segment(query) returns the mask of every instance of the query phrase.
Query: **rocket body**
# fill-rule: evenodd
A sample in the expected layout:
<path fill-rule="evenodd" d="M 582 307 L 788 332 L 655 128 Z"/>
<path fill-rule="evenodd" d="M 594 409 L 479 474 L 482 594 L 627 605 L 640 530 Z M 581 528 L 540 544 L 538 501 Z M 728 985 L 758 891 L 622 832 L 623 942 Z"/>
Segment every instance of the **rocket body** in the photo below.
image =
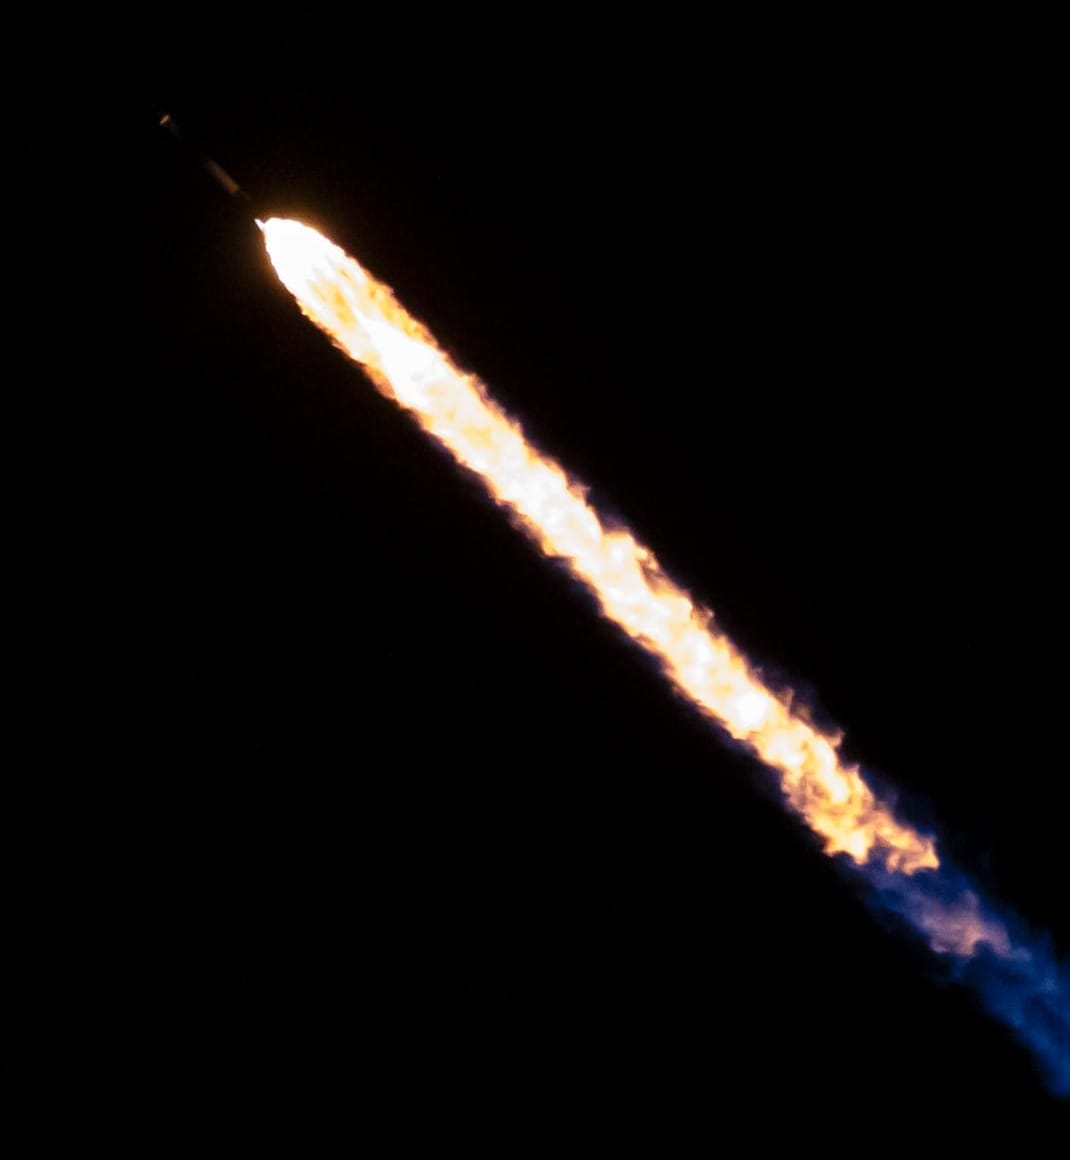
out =
<path fill-rule="evenodd" d="M 204 169 L 229 196 L 237 201 L 247 203 L 251 201 L 249 196 L 221 165 L 205 155 L 188 141 L 184 133 L 172 116 L 167 112 L 160 114 L 159 125 L 190 150 Z"/>

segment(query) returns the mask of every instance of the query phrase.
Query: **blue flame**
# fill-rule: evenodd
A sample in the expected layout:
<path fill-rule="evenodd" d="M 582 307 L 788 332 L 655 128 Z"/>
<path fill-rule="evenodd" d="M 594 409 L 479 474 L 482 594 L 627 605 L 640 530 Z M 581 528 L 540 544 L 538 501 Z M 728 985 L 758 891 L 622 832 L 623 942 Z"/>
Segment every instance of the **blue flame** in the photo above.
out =
<path fill-rule="evenodd" d="M 895 916 L 928 946 L 955 980 L 975 992 L 990 1015 L 1010 1028 L 1035 1057 L 1050 1091 L 1059 1098 L 1070 1098 L 1070 967 L 1058 959 L 1048 936 L 1033 931 L 1016 916 L 984 899 L 979 886 L 955 866 L 943 862 L 940 868 L 907 875 L 872 866 L 854 868 L 865 880 L 867 901 L 878 911 Z"/>

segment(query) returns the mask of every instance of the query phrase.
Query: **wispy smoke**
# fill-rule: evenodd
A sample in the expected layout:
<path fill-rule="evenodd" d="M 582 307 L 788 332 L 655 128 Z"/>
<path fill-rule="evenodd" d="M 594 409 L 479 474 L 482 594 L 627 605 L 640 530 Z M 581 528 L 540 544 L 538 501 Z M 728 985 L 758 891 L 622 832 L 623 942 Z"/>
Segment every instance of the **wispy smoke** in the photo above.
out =
<path fill-rule="evenodd" d="M 879 910 L 897 916 L 910 931 L 922 938 L 955 980 L 975 992 L 991 1015 L 1009 1027 L 1035 1056 L 1054 1095 L 1070 1098 L 1070 969 L 1056 957 L 1049 936 L 1035 932 L 1014 915 L 984 899 L 977 884 L 944 857 L 939 868 L 923 870 L 911 876 L 887 871 L 879 866 L 849 867 L 852 876 L 862 880 L 869 903 Z"/>

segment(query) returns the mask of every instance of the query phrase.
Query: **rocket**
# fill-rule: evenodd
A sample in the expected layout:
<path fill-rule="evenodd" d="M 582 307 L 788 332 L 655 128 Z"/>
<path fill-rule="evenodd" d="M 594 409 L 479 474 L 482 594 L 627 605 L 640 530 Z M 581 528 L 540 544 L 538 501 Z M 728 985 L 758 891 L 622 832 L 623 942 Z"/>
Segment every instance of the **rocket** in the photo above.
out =
<path fill-rule="evenodd" d="M 227 172 L 216 162 L 204 154 L 187 140 L 186 136 L 175 120 L 169 113 L 164 112 L 159 115 L 159 126 L 169 132 L 176 140 L 189 147 L 207 173 L 212 177 L 227 194 L 237 202 L 247 205 L 251 203 L 251 198 Z"/>

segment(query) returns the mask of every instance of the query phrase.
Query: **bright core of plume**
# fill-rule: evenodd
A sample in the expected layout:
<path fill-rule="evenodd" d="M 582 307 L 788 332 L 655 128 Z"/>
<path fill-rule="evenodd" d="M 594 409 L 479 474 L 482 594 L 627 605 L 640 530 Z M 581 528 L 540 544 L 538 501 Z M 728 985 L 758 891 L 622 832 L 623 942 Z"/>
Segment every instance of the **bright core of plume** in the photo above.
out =
<path fill-rule="evenodd" d="M 561 559 L 595 595 L 605 615 L 658 658 L 678 691 L 778 774 L 788 803 L 822 839 L 827 853 L 844 853 L 859 863 L 878 858 L 891 870 L 911 871 L 938 865 L 933 841 L 900 822 L 874 796 L 855 768 L 841 761 L 834 740 L 797 716 L 765 687 L 733 644 L 713 627 L 712 616 L 667 578 L 650 552 L 626 531 L 608 530 L 586 501 L 583 488 L 527 442 L 519 425 L 490 400 L 481 383 L 455 366 L 429 335 L 359 263 L 310 227 L 291 220 L 269 219 L 262 227 L 270 259 L 305 314 L 366 370 L 381 391 L 403 407 L 462 464 L 479 475 L 495 500 L 512 510 L 520 524 L 547 556 Z"/>

